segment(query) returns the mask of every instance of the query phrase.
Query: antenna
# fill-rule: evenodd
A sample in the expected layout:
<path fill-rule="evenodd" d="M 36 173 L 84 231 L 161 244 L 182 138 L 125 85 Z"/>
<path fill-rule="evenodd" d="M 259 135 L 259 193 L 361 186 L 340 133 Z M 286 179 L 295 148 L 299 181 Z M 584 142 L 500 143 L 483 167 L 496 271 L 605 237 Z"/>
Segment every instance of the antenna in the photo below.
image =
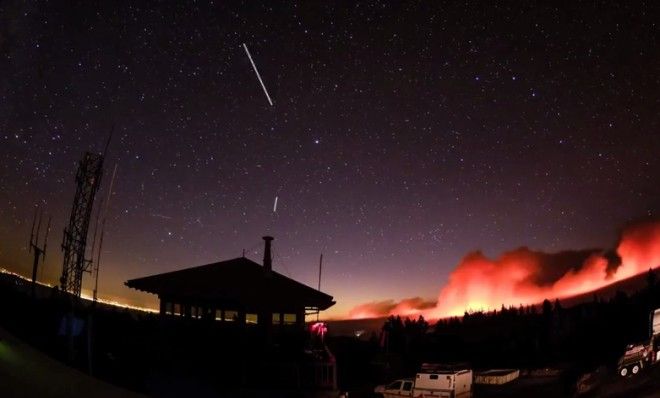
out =
<path fill-rule="evenodd" d="M 48 237 L 50 229 L 51 222 L 52 216 L 49 216 L 49 217 L 46 230 L 45 233 L 43 248 L 43 255 L 42 262 L 45 262 L 46 253 Z"/>
<path fill-rule="evenodd" d="M 64 232 L 62 245 L 63 261 L 62 273 L 60 278 L 61 290 L 69 293 L 75 297 L 80 297 L 83 273 L 91 271 L 91 262 L 86 259 L 87 236 L 95 197 L 100 185 L 103 174 L 104 154 L 86 152 L 79 163 L 76 175 L 76 188 L 69 223 Z M 107 140 L 105 151 L 111 141 Z M 68 329 L 69 340 L 72 338 Z"/>
<path fill-rule="evenodd" d="M 103 205 L 103 199 L 101 199 L 101 203 L 98 207 L 95 222 L 92 241 L 90 257 L 90 262 L 93 262 L 94 256 L 94 251 L 96 246 L 96 242 L 97 232 L 99 227 L 99 223 L 101 214 L 101 210 Z"/>
<path fill-rule="evenodd" d="M 90 259 L 90 263 L 93 262 L 94 256 L 94 251 L 96 247 L 96 238 L 102 209 L 104 204 L 103 199 L 101 199 L 97 211 L 95 223 L 91 248 Z M 103 159 L 105 159 L 109 145 L 111 141 L 115 127 L 114 122 L 111 127 L 109 135 L 105 145 L 103 155 Z M 112 179 L 114 179 L 114 174 L 116 171 L 117 165 L 115 164 L 113 175 Z M 110 191 L 111 193 L 112 187 L 112 183 L 110 187 Z M 108 200 L 109 200 L 110 192 L 108 196 Z"/>
<path fill-rule="evenodd" d="M 38 221 L 36 221 L 37 215 L 37 209 L 36 207 L 30 236 L 29 251 L 30 252 L 34 251 L 32 277 L 32 297 L 35 298 L 35 291 L 37 276 L 39 260 L 42 259 L 42 262 L 45 262 L 45 256 L 47 244 L 48 233 L 50 229 L 51 217 L 49 218 L 44 237 L 43 247 L 39 248 L 38 243 L 40 234 L 40 230 L 43 216 L 43 209 L 39 209 L 39 214 Z M 35 222 L 37 226 L 36 235 L 34 230 Z"/>
<path fill-rule="evenodd" d="M 109 188 L 104 210 L 104 219 L 107 215 L 107 211 L 109 204 L 110 199 L 112 192 L 116 175 L 118 164 L 115 164 L 114 168 L 113 169 L 113 173 L 111 178 L 111 182 Z"/>
<path fill-rule="evenodd" d="M 322 267 L 323 259 L 323 255 L 321 252 L 320 256 L 319 265 L 319 273 L 318 284 L 318 288 L 317 290 L 321 291 L 321 285 Z"/>
<path fill-rule="evenodd" d="M 28 246 L 29 250 L 29 254 L 30 253 L 32 249 L 32 245 L 34 236 L 34 229 L 37 215 L 38 207 L 35 207 L 35 210 L 33 218 L 33 222 L 32 224 L 30 238 Z"/>
<path fill-rule="evenodd" d="M 104 203 L 103 214 L 103 219 L 101 223 L 101 229 L 98 249 L 96 265 L 95 270 L 95 284 L 93 292 L 93 301 L 96 302 L 98 298 L 98 285 L 100 264 L 105 224 L 107 219 L 107 215 L 108 209 L 116 175 L 117 169 L 117 164 L 115 164 L 109 187 L 108 192 L 106 199 Z M 97 219 L 97 227 L 98 225 L 98 217 Z"/>
<path fill-rule="evenodd" d="M 114 132 L 115 126 L 115 124 L 113 123 L 105 146 L 103 154 L 103 158 L 105 158 L 110 143 Z"/>
<path fill-rule="evenodd" d="M 319 262 L 319 273 L 318 284 L 318 288 L 317 290 L 321 291 L 321 285 L 322 267 L 323 259 L 323 255 L 321 252 Z M 320 309 L 319 311 L 317 307 L 317 322 L 319 321 Z"/>
<path fill-rule="evenodd" d="M 95 284 L 93 292 L 93 301 L 97 303 L 98 297 L 98 289 L 99 273 L 100 263 L 102 248 L 104 232 L 105 222 L 105 218 L 102 223 L 101 231 L 100 235 L 99 246 L 97 256 L 97 260 L 95 270 Z"/>
<path fill-rule="evenodd" d="M 36 234 L 35 239 L 33 243 L 35 245 L 37 245 L 40 233 L 40 229 L 42 220 L 43 211 L 44 210 L 40 209 L 39 214 L 39 218 L 38 218 Z"/>

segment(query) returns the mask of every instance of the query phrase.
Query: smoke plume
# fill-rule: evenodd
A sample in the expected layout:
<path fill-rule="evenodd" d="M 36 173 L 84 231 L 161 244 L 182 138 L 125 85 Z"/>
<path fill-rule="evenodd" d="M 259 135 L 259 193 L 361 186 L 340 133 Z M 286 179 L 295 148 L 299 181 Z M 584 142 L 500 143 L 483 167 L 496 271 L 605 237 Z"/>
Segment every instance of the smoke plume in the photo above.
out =
<path fill-rule="evenodd" d="M 660 266 L 660 221 L 648 221 L 630 225 L 623 229 L 615 251 L 608 252 L 596 249 L 550 253 L 536 251 L 523 247 L 506 252 L 492 260 L 479 251 L 468 253 L 450 274 L 448 282 L 440 291 L 437 302 L 431 304 L 419 297 L 396 302 L 392 300 L 362 304 L 350 311 L 349 317 L 354 319 L 392 315 L 423 315 L 428 318 L 435 319 L 448 316 L 461 315 L 466 311 L 491 310 L 506 306 L 538 303 L 546 299 L 565 298 L 589 292 Z"/>
<path fill-rule="evenodd" d="M 407 316 L 419 314 L 420 312 L 435 308 L 437 302 L 422 299 L 421 297 L 405 298 L 398 302 L 391 300 L 377 301 L 365 303 L 357 306 L 350 310 L 348 317 L 351 319 L 357 319 L 374 318 L 395 315 Z"/>

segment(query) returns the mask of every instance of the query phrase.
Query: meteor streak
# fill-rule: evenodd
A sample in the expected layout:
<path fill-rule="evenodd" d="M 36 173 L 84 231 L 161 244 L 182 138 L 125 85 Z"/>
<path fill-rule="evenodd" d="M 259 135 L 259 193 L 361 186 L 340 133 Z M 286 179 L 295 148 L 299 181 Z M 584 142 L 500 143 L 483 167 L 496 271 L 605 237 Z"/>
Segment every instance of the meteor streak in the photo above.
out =
<path fill-rule="evenodd" d="M 276 212 L 277 208 L 278 198 L 276 195 L 273 208 L 273 212 Z"/>
<path fill-rule="evenodd" d="M 149 214 L 153 217 L 157 218 L 166 219 L 173 219 L 171 218 L 173 217 L 160 214 L 154 213 Z"/>
<path fill-rule="evenodd" d="M 249 59 L 257 77 L 262 87 L 265 94 L 270 105 L 273 106 L 273 103 L 270 97 L 259 73 L 255 64 L 245 43 L 242 43 L 243 47 Z"/>

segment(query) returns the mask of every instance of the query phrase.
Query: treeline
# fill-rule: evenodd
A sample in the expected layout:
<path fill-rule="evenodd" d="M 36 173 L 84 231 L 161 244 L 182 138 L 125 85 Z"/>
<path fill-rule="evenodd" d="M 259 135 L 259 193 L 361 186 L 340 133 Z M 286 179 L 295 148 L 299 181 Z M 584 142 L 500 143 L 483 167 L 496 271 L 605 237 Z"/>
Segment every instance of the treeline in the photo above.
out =
<path fill-rule="evenodd" d="M 660 308 L 660 288 L 656 271 L 648 271 L 645 288 L 631 295 L 618 291 L 613 297 L 606 299 L 595 296 L 591 301 L 566 308 L 557 300 L 553 302 L 546 300 L 541 304 L 512 307 L 503 307 L 499 310 L 486 312 L 466 312 L 463 316 L 443 319 L 431 324 L 421 317 L 414 319 L 391 317 L 385 322 L 380 333 L 371 336 L 371 344 L 378 347 L 379 355 L 400 362 L 402 369 L 412 373 L 423 362 L 469 363 L 473 368 L 518 368 L 525 369 L 551 367 L 584 371 L 603 365 L 613 368 L 624 351 L 627 344 L 648 341 L 650 334 L 650 313 L 656 308 Z"/>

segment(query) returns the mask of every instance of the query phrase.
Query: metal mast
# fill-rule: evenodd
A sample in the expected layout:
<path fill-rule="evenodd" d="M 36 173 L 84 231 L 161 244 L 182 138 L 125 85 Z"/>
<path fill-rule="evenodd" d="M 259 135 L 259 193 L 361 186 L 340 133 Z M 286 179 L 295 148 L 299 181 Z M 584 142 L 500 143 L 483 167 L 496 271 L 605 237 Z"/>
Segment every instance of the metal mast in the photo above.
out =
<path fill-rule="evenodd" d="M 49 218 L 45 233 L 43 247 L 39 247 L 38 243 L 42 219 L 43 211 L 39 211 L 39 218 L 35 237 L 34 230 L 35 222 L 37 218 L 37 210 L 35 207 L 35 212 L 33 220 L 32 228 L 29 245 L 29 252 L 34 251 L 34 256 L 32 276 L 32 294 L 34 297 L 39 260 L 45 261 L 47 245 L 48 235 L 50 228 L 51 220 L 50 216 Z"/>
<path fill-rule="evenodd" d="M 321 291 L 321 283 L 322 269 L 323 259 L 323 255 L 321 252 L 319 262 L 319 270 L 318 287 L 317 291 Z M 319 319 L 320 311 L 317 307 L 317 313 L 316 311 L 317 318 L 316 320 L 318 323 Z"/>
<path fill-rule="evenodd" d="M 107 217 L 108 208 L 116 175 L 117 169 L 117 164 L 115 164 L 110 184 L 108 191 L 107 198 L 104 204 L 103 214 L 103 218 L 101 226 L 100 239 L 98 249 L 97 259 L 94 273 L 95 277 L 95 284 L 93 292 L 93 301 L 96 302 L 98 298 L 97 296 L 98 292 L 98 285 L 100 265 L 104 233 L 105 225 Z M 97 221 L 97 228 L 98 226 L 98 219 Z"/>
<path fill-rule="evenodd" d="M 77 186 L 68 227 L 64 229 L 63 241 L 61 246 L 64 256 L 62 274 L 60 279 L 61 289 L 80 298 L 83 272 L 90 272 L 91 262 L 85 258 L 86 254 L 87 235 L 95 196 L 99 188 L 103 171 L 103 165 L 104 155 L 86 152 L 80 162 L 76 176 L 76 182 Z"/>

